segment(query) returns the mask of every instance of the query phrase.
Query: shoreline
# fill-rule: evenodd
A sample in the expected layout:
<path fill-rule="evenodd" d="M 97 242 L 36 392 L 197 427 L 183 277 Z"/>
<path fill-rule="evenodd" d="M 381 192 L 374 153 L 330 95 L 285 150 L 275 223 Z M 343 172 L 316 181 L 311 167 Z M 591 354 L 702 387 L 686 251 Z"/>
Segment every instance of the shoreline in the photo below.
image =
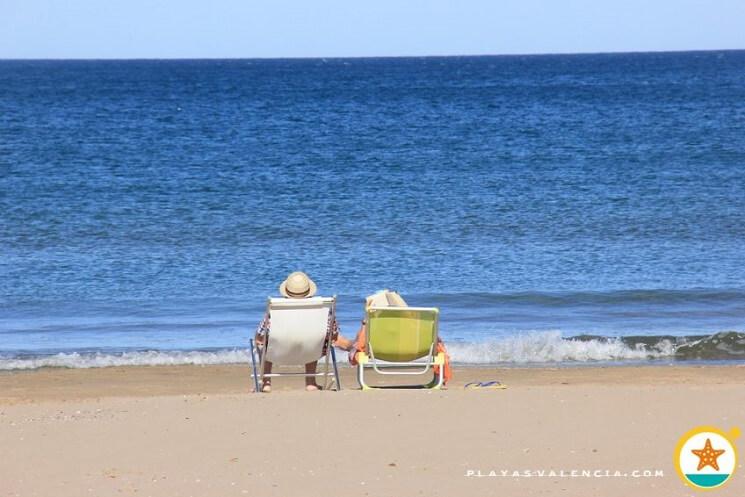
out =
<path fill-rule="evenodd" d="M 43 368 L 32 370 L 0 371 L 0 405 L 7 404 L 78 400 L 119 397 L 148 397 L 209 394 L 226 395 L 249 394 L 253 384 L 251 368 L 243 364 L 225 364 L 227 365 L 119 366 L 80 369 L 62 368 Z M 498 380 L 510 387 L 570 385 L 590 385 L 609 386 L 614 385 L 673 386 L 678 384 L 699 385 L 745 384 L 745 364 L 668 364 L 648 365 L 555 365 L 496 367 L 454 365 L 454 377 L 447 390 L 461 390 L 469 382 Z M 302 391 L 302 379 L 295 377 L 275 378 L 273 393 Z M 343 392 L 358 391 L 354 368 L 340 364 L 339 371 Z M 387 384 L 398 384 L 389 380 Z"/>
<path fill-rule="evenodd" d="M 521 367 L 589 367 L 693 365 L 737 365 L 745 362 L 745 332 L 727 331 L 706 335 L 677 336 L 665 335 L 643 336 L 618 336 L 584 335 L 565 337 L 558 332 L 537 332 L 473 342 L 454 340 L 447 345 L 453 365 L 464 367 L 504 368 Z M 235 346 L 185 349 L 120 349 L 114 348 L 33 352 L 8 349 L 0 353 L 0 371 L 33 370 L 44 368 L 62 368 L 85 369 L 89 368 L 153 366 L 250 364 L 251 360 L 248 348 Z M 339 364 L 347 364 L 346 354 L 340 352 Z"/>

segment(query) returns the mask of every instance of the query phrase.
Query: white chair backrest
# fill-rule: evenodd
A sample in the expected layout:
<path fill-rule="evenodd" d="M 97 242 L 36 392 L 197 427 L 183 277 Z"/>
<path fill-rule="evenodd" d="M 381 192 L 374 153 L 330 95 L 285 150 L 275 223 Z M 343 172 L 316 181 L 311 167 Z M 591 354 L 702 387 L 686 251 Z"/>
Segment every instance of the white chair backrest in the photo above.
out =
<path fill-rule="evenodd" d="M 305 299 L 270 298 L 268 302 L 268 311 L 270 315 L 270 326 L 268 344 L 266 351 L 266 360 L 279 365 L 301 365 L 316 361 L 322 357 L 323 347 L 326 339 L 328 322 L 335 303 L 335 298 L 314 297 Z"/>

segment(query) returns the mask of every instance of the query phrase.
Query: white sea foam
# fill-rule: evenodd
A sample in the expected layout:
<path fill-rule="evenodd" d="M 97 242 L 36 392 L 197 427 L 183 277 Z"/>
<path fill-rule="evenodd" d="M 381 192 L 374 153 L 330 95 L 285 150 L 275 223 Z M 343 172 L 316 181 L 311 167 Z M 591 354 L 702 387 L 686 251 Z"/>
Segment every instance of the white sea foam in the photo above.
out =
<path fill-rule="evenodd" d="M 645 360 L 674 356 L 676 346 L 668 340 L 663 340 L 651 347 L 640 346 L 630 347 L 619 340 L 592 340 L 562 339 L 560 332 L 541 332 L 473 343 L 451 342 L 447 344 L 452 361 L 459 364 L 525 363 L 560 363 L 606 361 Z M 0 358 L 0 370 L 36 369 L 46 367 L 83 368 L 93 368 L 119 366 L 196 365 L 250 363 L 251 359 L 247 348 L 212 351 L 142 351 L 118 353 L 60 353 L 52 355 L 5 358 Z M 340 362 L 345 362 L 346 354 L 338 354 Z"/>
<path fill-rule="evenodd" d="M 453 362 L 470 364 L 510 363 L 582 362 L 655 359 L 674 355 L 676 346 L 668 340 L 663 340 L 651 347 L 638 346 L 633 348 L 618 340 L 597 340 L 562 339 L 560 332 L 540 332 L 520 335 L 506 338 L 475 343 L 454 343 L 447 345 Z"/>
<path fill-rule="evenodd" d="M 0 359 L 0 370 L 36 369 L 46 367 L 83 368 L 96 368 L 118 366 L 139 366 L 178 365 L 199 365 L 245 363 L 249 363 L 251 359 L 248 350 L 233 349 L 235 350 L 207 351 L 148 351 L 126 352 L 118 354 L 103 353 L 99 352 L 82 354 L 77 352 L 31 357 Z"/>

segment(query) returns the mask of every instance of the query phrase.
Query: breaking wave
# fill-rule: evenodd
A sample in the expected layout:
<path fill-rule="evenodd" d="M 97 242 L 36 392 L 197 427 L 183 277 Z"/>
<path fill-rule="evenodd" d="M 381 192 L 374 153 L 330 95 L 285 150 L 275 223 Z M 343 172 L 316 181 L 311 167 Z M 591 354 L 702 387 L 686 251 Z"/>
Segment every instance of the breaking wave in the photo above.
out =
<path fill-rule="evenodd" d="M 203 365 L 249 363 L 251 359 L 248 350 L 231 349 L 229 350 L 205 351 L 133 351 L 116 353 L 108 352 L 97 352 L 81 353 L 77 352 L 27 356 L 23 357 L 0 357 L 0 370 L 24 370 L 48 367 L 79 368 L 96 368 L 120 366 L 152 366 L 175 365 Z"/>
<path fill-rule="evenodd" d="M 645 360 L 673 357 L 675 353 L 675 344 L 667 338 L 656 340 L 654 344 L 638 343 L 627 343 L 621 339 L 601 337 L 585 337 L 563 338 L 559 332 L 547 332 L 543 333 L 535 333 L 476 343 L 455 343 L 447 345 L 453 362 L 473 364 L 508 363 L 545 363 Z"/>
<path fill-rule="evenodd" d="M 469 343 L 454 341 L 447 344 L 452 361 L 457 364 L 559 364 L 630 361 L 673 360 L 745 360 L 745 332 L 720 332 L 710 336 L 677 337 L 673 336 L 645 336 L 609 337 L 584 335 L 566 338 L 559 332 L 530 333 L 504 338 Z M 177 351 L 155 350 L 112 352 L 93 351 L 89 352 L 65 352 L 46 354 L 32 354 L 0 355 L 0 370 L 28 370 L 49 367 L 76 368 L 94 368 L 122 366 L 201 365 L 228 364 L 249 364 L 251 360 L 248 349 L 232 349 Z M 346 354 L 338 354 L 340 361 L 345 362 Z"/>

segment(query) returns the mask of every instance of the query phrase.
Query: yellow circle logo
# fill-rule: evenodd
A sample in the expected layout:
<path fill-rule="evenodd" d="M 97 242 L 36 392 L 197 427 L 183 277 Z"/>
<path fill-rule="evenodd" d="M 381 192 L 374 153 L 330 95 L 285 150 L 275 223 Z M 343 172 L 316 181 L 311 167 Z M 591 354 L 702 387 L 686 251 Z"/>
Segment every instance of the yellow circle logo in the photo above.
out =
<path fill-rule="evenodd" d="M 728 433 L 712 426 L 701 426 L 686 433 L 679 441 L 676 447 L 674 458 L 675 467 L 682 480 L 687 484 L 695 488 L 707 490 L 721 487 L 730 479 L 737 465 L 737 453 L 734 441 L 739 435 L 739 430 L 735 427 Z"/>

